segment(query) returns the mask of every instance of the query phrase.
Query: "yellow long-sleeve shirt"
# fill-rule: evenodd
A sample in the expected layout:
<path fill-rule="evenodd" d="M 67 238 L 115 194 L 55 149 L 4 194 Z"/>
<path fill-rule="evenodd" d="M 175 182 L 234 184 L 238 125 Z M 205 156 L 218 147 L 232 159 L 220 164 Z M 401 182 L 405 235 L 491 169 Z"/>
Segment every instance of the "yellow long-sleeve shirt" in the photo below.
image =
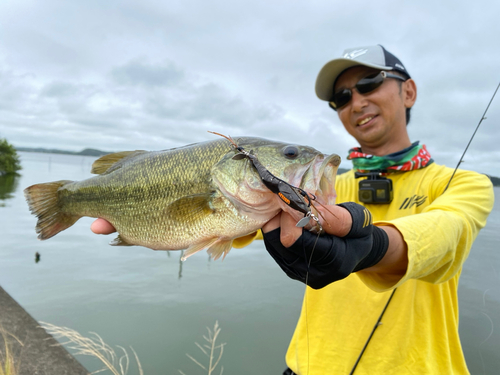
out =
<path fill-rule="evenodd" d="M 453 172 L 451 168 L 433 164 L 425 168 L 409 172 L 390 174 L 394 187 L 394 199 L 390 204 L 366 205 L 372 213 L 376 225 L 392 225 L 400 231 L 408 248 L 408 269 L 403 278 L 394 279 L 383 275 L 360 271 L 319 290 L 307 288 L 301 314 L 286 356 L 287 365 L 299 375 L 349 374 L 369 336 L 393 289 L 398 287 L 382 320 L 359 363 L 355 374 L 468 374 L 458 334 L 458 308 L 457 287 L 462 266 L 479 231 L 485 224 L 493 205 L 493 191 L 491 182 L 486 176 L 473 172 L 458 170 L 447 191 L 443 192 Z M 358 182 L 351 171 L 337 177 L 337 203 L 352 201 L 362 204 L 358 199 Z"/>

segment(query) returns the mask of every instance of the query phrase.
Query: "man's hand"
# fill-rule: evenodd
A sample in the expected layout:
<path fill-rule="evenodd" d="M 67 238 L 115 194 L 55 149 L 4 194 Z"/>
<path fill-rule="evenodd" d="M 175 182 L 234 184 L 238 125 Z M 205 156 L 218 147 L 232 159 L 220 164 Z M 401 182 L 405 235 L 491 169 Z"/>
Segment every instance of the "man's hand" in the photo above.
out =
<path fill-rule="evenodd" d="M 116 231 L 116 229 L 107 221 L 103 219 L 99 218 L 98 219 L 94 221 L 91 225 L 90 229 L 96 234 L 110 234 Z"/>
<path fill-rule="evenodd" d="M 318 215 L 322 226 L 326 233 L 334 235 L 339 237 L 343 237 L 348 234 L 352 226 L 352 218 L 348 211 L 343 207 L 336 205 L 325 206 L 316 207 L 321 215 Z M 290 247 L 302 234 L 302 228 L 296 227 L 297 221 L 290 215 L 282 211 L 282 212 L 265 224 L 262 229 L 263 234 L 281 227 L 281 233 L 280 237 L 282 244 L 286 247 Z"/>
<path fill-rule="evenodd" d="M 292 278 L 305 283 L 315 289 L 319 289 L 333 282 L 347 277 L 350 273 L 371 267 L 380 262 L 385 255 L 389 246 L 389 238 L 386 232 L 372 225 L 370 212 L 364 207 L 352 202 L 334 206 L 328 206 L 328 210 L 321 209 L 322 216 L 327 220 L 328 224 L 322 220 L 322 225 L 327 234 L 319 236 L 303 229 L 295 227 L 296 222 L 291 216 L 283 212 L 265 225 L 262 229 L 267 250 L 287 275 Z"/>

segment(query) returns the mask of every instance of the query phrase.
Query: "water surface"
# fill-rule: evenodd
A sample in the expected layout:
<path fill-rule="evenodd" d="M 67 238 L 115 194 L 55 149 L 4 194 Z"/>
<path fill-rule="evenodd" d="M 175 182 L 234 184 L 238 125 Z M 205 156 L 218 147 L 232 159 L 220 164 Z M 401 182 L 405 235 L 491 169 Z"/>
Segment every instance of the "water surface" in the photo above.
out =
<path fill-rule="evenodd" d="M 224 374 L 280 374 L 285 367 L 284 356 L 299 314 L 304 288 L 302 284 L 288 279 L 258 242 L 244 249 L 233 249 L 224 261 L 210 261 L 205 253 L 197 254 L 180 264 L 180 252 L 156 252 L 142 247 L 112 247 L 107 244 L 114 236 L 98 236 L 90 233 L 89 228 L 92 219 L 83 218 L 69 230 L 48 241 L 37 241 L 34 229 L 36 221 L 27 209 L 22 190 L 31 184 L 62 179 L 79 180 L 90 177 L 90 167 L 95 158 L 69 155 L 21 153 L 23 175 L 14 181 L 0 181 L 0 285 L 16 299 L 35 319 L 74 329 L 84 334 L 90 331 L 99 333 L 108 344 L 135 347 L 147 375 L 187 373 L 192 375 L 204 373 L 184 354 L 189 353 L 201 361 L 204 357 L 194 343 L 202 343 L 207 326 L 212 327 L 217 319 L 221 327 L 220 342 L 226 342 L 223 360 Z M 500 367 L 500 255 L 499 248 L 500 208 L 497 204 L 486 228 L 480 233 L 462 273 L 459 292 L 460 302 L 460 333 L 470 371 L 474 374 L 494 374 Z M 77 358 L 91 370 L 96 370 L 95 363 L 84 357 Z M 35 252 L 41 253 L 40 261 L 35 263 Z"/>

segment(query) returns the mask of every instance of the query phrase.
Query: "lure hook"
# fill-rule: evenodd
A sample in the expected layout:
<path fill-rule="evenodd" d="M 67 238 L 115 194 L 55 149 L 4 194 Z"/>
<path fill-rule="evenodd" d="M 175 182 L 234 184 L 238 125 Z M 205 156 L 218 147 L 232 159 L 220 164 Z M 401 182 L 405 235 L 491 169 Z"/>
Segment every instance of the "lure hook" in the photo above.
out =
<path fill-rule="evenodd" d="M 292 185 L 285 181 L 280 179 L 272 174 L 268 169 L 264 167 L 253 153 L 252 151 L 248 152 L 243 147 L 239 146 L 231 137 L 215 132 L 209 131 L 209 133 L 215 134 L 227 139 L 239 153 L 232 158 L 238 160 L 244 158 L 249 159 L 259 175 L 265 186 L 274 193 L 277 194 L 280 199 L 291 208 L 303 213 L 304 217 L 295 225 L 298 227 L 303 227 L 307 225 L 312 218 L 319 226 L 321 232 L 322 228 L 318 217 L 311 212 L 312 200 L 317 200 L 314 195 L 310 196 L 307 192 L 300 188 Z"/>

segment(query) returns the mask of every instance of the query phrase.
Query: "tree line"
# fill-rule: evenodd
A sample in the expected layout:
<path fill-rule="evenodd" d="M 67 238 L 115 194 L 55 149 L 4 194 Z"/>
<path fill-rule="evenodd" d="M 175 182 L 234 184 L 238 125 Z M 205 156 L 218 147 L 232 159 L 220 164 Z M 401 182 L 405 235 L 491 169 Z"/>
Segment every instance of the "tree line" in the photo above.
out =
<path fill-rule="evenodd" d="M 20 160 L 16 150 L 6 139 L 0 137 L 0 176 L 5 175 L 16 174 L 21 168 Z"/>

